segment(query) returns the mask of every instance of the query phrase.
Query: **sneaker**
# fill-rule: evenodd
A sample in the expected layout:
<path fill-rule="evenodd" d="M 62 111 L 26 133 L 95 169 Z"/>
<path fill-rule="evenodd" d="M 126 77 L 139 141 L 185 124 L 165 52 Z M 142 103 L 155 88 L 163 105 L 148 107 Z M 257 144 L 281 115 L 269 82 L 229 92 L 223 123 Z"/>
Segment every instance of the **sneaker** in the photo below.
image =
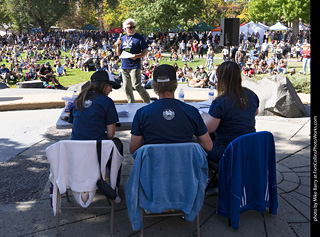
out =
<path fill-rule="evenodd" d="M 208 189 L 205 194 L 207 196 L 213 195 L 218 193 L 218 184 L 214 182 L 212 183 L 211 183 Z"/>
<path fill-rule="evenodd" d="M 210 196 L 216 194 L 218 194 L 218 186 L 214 186 L 216 187 L 211 187 L 213 188 L 210 187 L 205 194 L 206 196 Z"/>

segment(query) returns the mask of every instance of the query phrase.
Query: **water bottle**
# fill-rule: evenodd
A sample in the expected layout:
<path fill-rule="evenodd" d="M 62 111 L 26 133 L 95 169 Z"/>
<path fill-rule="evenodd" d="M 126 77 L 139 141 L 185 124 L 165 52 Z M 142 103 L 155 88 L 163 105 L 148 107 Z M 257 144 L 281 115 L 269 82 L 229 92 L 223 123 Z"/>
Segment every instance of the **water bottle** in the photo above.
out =
<path fill-rule="evenodd" d="M 181 88 L 179 92 L 178 97 L 180 101 L 184 101 L 184 92 L 182 88 Z"/>
<path fill-rule="evenodd" d="M 70 112 L 70 108 L 72 104 L 77 97 L 78 95 L 77 96 L 77 91 L 74 91 L 72 96 L 70 100 L 70 96 L 69 98 L 66 98 L 68 102 L 66 106 L 65 105 L 65 110 L 63 111 L 68 112 Z"/>
<path fill-rule="evenodd" d="M 74 102 L 74 101 L 77 97 L 78 96 L 77 91 L 74 91 L 72 97 L 72 102 Z"/>
<path fill-rule="evenodd" d="M 213 86 L 210 86 L 209 89 L 208 97 L 208 101 L 211 102 L 214 100 L 214 93 Z"/>

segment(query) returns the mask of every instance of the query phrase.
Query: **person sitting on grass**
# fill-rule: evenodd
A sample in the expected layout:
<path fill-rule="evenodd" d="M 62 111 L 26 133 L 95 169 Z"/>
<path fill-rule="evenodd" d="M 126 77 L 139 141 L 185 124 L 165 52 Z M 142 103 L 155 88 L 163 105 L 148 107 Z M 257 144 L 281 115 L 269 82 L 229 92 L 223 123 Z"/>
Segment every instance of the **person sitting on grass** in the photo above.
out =
<path fill-rule="evenodd" d="M 177 81 L 180 82 L 185 82 L 186 81 L 185 76 L 181 68 L 178 68 L 178 69 L 176 73 Z"/>
<path fill-rule="evenodd" d="M 32 80 L 36 79 L 37 76 L 35 66 L 34 68 L 34 64 L 32 64 L 27 68 L 26 79 L 27 80 Z"/>
<path fill-rule="evenodd" d="M 287 73 L 287 61 L 283 59 L 280 59 L 279 62 L 277 69 L 278 73 L 288 74 Z"/>
<path fill-rule="evenodd" d="M 4 64 L 2 64 L 0 69 L 0 73 L 2 80 L 3 78 L 4 83 L 8 84 L 9 82 L 11 73 L 9 69 L 5 67 L 7 66 Z"/>
<path fill-rule="evenodd" d="M 40 80 L 46 83 L 45 85 L 49 86 L 48 82 L 50 82 L 51 81 L 53 86 L 51 87 L 56 88 L 62 89 L 64 88 L 59 82 L 54 75 L 52 67 L 51 67 L 49 62 L 45 62 L 45 64 L 41 67 L 39 72 L 38 73 L 39 78 L 40 76 Z"/>
<path fill-rule="evenodd" d="M 252 63 L 250 59 L 245 65 L 243 68 L 243 74 L 247 76 L 251 77 L 255 75 L 255 71 L 253 67 L 252 69 Z"/>
<path fill-rule="evenodd" d="M 194 77 L 193 68 L 191 67 L 190 66 L 186 75 L 185 73 L 187 82 L 190 82 Z"/>
<path fill-rule="evenodd" d="M 20 81 L 20 80 L 23 76 L 23 71 L 21 67 L 20 67 L 18 63 L 17 62 L 12 70 L 12 72 L 11 72 L 15 80 Z"/>
<path fill-rule="evenodd" d="M 59 77 L 62 76 L 66 76 L 66 69 L 64 69 L 64 65 L 63 67 L 60 62 L 57 64 L 55 75 Z"/>
<path fill-rule="evenodd" d="M 195 77 L 189 82 L 189 86 L 192 87 L 196 88 L 199 87 L 204 88 L 202 87 L 206 86 L 208 80 L 208 76 L 204 69 L 204 66 L 202 65 L 199 66 L 199 71 L 198 71 L 195 73 Z"/>

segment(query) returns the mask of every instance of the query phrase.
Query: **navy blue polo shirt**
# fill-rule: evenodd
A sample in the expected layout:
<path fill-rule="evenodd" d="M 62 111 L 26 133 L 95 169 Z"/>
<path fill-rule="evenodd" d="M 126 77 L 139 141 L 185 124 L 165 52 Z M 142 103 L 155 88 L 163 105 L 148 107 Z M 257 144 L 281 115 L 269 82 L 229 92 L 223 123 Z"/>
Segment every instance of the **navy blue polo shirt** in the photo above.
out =
<path fill-rule="evenodd" d="M 207 129 L 199 112 L 196 108 L 178 100 L 171 98 L 163 98 L 152 103 L 137 110 L 133 121 L 131 134 L 138 136 L 143 136 L 145 144 L 182 143 L 193 141 L 193 135 L 198 136 L 204 135 L 207 131 Z"/>
<path fill-rule="evenodd" d="M 108 125 L 114 124 L 119 121 L 117 112 L 113 100 L 107 96 L 103 94 L 96 93 L 95 91 L 90 91 L 87 96 L 85 102 L 84 109 L 83 111 L 76 109 L 74 102 L 71 106 L 70 111 L 69 122 L 74 124 L 73 125 L 71 137 L 72 140 L 107 140 L 106 127 Z"/>
<path fill-rule="evenodd" d="M 252 91 L 246 88 L 244 88 L 248 101 L 248 105 L 246 109 L 242 109 L 238 106 L 232 106 L 232 101 L 230 95 L 225 95 L 217 97 L 212 103 L 209 110 L 209 114 L 213 117 L 221 120 L 215 132 L 215 142 L 222 145 L 228 145 L 231 141 L 240 136 L 248 133 L 255 132 L 255 116 L 256 110 L 259 106 L 259 100 L 256 94 Z"/>
<path fill-rule="evenodd" d="M 143 36 L 137 33 L 136 33 L 132 36 L 125 35 L 121 38 L 122 42 L 121 47 L 122 51 L 126 51 L 130 53 L 135 54 L 141 53 L 144 49 L 148 48 L 148 45 L 145 40 Z M 134 60 L 130 59 L 123 58 L 122 61 L 122 66 L 121 64 L 122 69 L 140 69 L 141 67 L 141 59 L 139 58 Z"/>

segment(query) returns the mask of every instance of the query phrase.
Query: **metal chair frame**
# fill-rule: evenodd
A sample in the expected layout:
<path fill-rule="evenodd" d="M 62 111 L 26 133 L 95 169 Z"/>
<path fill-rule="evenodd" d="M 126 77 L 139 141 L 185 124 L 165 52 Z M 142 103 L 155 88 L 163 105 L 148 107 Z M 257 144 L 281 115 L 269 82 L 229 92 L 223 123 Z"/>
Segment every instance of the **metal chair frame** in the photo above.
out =
<path fill-rule="evenodd" d="M 146 214 L 144 213 L 144 209 L 141 208 L 141 218 L 143 223 L 143 218 L 161 217 L 168 217 L 179 216 L 183 217 L 184 215 L 184 213 L 183 212 L 178 210 L 174 212 L 170 213 L 164 213 L 156 214 L 150 213 L 152 214 Z M 197 236 L 200 237 L 200 211 L 197 215 L 196 219 L 197 223 Z M 144 229 L 142 227 L 140 230 L 140 237 L 144 237 L 143 236 Z"/>
<path fill-rule="evenodd" d="M 110 234 L 113 234 L 114 232 L 114 201 L 107 198 L 106 198 L 110 205 L 111 206 L 90 206 L 86 208 L 80 207 L 81 206 L 76 207 L 66 206 L 61 206 L 61 195 L 58 187 L 57 193 L 57 197 L 56 214 L 56 233 L 57 237 L 59 235 L 60 217 L 62 209 L 111 209 L 111 213 L 110 230 Z M 67 201 L 70 202 L 70 197 L 69 199 L 68 190 L 70 189 L 67 189 L 66 193 Z"/>

